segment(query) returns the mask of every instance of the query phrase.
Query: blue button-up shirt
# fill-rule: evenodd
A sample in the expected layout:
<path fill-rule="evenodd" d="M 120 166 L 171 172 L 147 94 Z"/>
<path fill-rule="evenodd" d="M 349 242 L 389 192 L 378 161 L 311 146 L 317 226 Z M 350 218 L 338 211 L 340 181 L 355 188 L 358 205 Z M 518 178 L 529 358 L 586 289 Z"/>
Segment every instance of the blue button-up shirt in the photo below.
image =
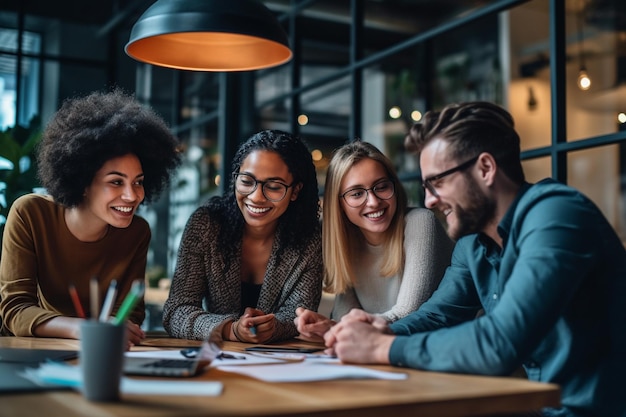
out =
<path fill-rule="evenodd" d="M 437 291 L 419 310 L 390 326 L 397 336 L 391 347 L 389 359 L 395 365 L 435 371 L 493 375 L 508 375 L 522 364 L 530 380 L 555 383 L 561 386 L 563 409 L 544 409 L 545 416 L 626 416 L 626 250 L 614 230 L 596 206 L 586 197 L 574 189 L 548 179 L 533 185 L 525 184 L 497 228 L 503 242 L 502 249 L 484 234 L 472 234 L 457 241 L 450 265 Z M 484 315 L 475 316 L 483 308 Z"/>

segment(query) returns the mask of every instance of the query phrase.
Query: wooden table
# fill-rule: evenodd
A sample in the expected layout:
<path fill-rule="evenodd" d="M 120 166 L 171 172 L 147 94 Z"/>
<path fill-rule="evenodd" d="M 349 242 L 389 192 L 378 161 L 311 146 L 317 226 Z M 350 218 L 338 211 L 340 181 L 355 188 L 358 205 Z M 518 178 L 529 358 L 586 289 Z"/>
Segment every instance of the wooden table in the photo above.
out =
<path fill-rule="evenodd" d="M 217 397 L 125 395 L 119 403 L 96 403 L 85 400 L 80 393 L 72 391 L 46 391 L 34 393 L 0 394 L 0 416 L 14 417 L 21 416 L 69 417 L 74 416 L 106 417 L 113 416 L 179 417 L 192 416 L 354 416 L 362 417 L 373 416 L 396 417 L 401 416 L 440 417 L 481 416 L 521 412 L 560 405 L 560 393 L 557 385 L 535 383 L 522 379 L 473 376 L 427 372 L 383 366 L 371 367 L 375 369 L 408 372 L 408 380 L 341 380 L 300 383 L 269 383 L 212 368 L 200 376 L 188 380 L 220 380 L 224 386 L 223 394 Z M 7 337 L 0 337 L 0 346 L 57 349 L 78 349 L 78 340 Z M 135 350 L 149 350 L 155 348 L 194 346 L 199 342 L 164 338 L 152 338 Z M 246 344 L 227 342 L 223 349 L 234 351 L 242 350 Z M 170 379 L 174 385 L 178 379 Z"/>

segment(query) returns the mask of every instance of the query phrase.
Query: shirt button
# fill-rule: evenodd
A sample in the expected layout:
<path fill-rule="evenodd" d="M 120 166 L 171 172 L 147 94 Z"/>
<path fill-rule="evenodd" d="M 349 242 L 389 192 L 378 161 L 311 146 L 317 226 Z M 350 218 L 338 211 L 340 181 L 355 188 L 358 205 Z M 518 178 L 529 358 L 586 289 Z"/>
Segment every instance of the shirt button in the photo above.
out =
<path fill-rule="evenodd" d="M 495 292 L 492 297 L 493 297 L 494 300 L 497 300 L 498 296 Z"/>

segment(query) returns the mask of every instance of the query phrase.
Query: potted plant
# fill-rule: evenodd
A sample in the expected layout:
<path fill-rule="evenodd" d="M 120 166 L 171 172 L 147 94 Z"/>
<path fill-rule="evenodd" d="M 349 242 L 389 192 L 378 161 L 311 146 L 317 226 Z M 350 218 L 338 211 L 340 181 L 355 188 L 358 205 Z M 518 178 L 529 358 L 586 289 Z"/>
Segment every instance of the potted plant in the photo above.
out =
<path fill-rule="evenodd" d="M 13 202 L 22 195 L 33 192 L 33 189 L 39 186 L 37 176 L 36 161 L 34 155 L 35 148 L 41 136 L 40 122 L 35 117 L 27 128 L 17 125 L 0 132 L 0 240 L 2 237 L 7 216 Z"/>

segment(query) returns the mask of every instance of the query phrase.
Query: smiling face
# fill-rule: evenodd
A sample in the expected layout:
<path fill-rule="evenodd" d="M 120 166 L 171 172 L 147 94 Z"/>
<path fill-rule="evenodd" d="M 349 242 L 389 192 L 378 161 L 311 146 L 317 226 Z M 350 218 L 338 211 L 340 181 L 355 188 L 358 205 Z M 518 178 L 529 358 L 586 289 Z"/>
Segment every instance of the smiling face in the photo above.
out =
<path fill-rule="evenodd" d="M 352 207 L 347 204 L 344 198 L 340 197 L 340 204 L 349 221 L 360 229 L 368 242 L 373 245 L 378 245 L 383 242 L 384 234 L 391 224 L 397 209 L 397 197 L 395 193 L 389 200 L 383 200 L 374 195 L 373 190 L 368 190 L 366 202 L 361 207 Z M 361 188 L 370 189 L 383 180 L 389 180 L 386 170 L 382 164 L 366 157 L 351 167 L 341 181 L 340 195 L 354 188 Z"/>
<path fill-rule="evenodd" d="M 282 200 L 273 202 L 268 200 L 262 192 L 263 185 L 259 182 L 256 188 L 252 193 L 245 195 L 235 191 L 237 203 L 247 225 L 254 227 L 275 227 L 278 220 L 287 209 L 291 201 L 296 201 L 301 184 L 295 184 L 287 189 L 285 196 Z M 294 180 L 287 166 L 278 153 L 264 150 L 258 150 L 250 153 L 243 161 L 238 172 L 247 174 L 259 181 L 276 181 L 288 185 L 292 184 Z"/>
<path fill-rule="evenodd" d="M 485 194 L 471 173 L 475 167 L 475 163 L 464 170 L 460 170 L 430 183 L 438 195 L 434 195 L 429 189 L 425 189 L 425 204 L 427 208 L 439 210 L 446 218 L 448 235 L 454 240 L 466 235 L 483 231 L 495 216 L 496 203 Z M 448 157 L 448 143 L 440 139 L 435 139 L 422 150 L 420 157 L 420 164 L 423 178 L 430 178 L 457 166 L 464 161 L 456 161 Z"/>
<path fill-rule="evenodd" d="M 144 198 L 143 180 L 144 176 L 140 161 L 133 153 L 108 160 L 96 173 L 90 185 L 86 188 L 84 200 L 81 206 L 82 212 L 90 216 L 90 220 L 99 223 L 103 226 L 110 225 L 117 228 L 125 228 L 129 226 L 138 207 Z"/>

